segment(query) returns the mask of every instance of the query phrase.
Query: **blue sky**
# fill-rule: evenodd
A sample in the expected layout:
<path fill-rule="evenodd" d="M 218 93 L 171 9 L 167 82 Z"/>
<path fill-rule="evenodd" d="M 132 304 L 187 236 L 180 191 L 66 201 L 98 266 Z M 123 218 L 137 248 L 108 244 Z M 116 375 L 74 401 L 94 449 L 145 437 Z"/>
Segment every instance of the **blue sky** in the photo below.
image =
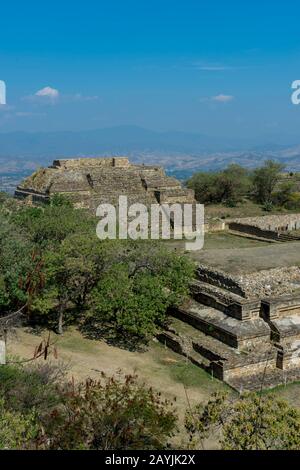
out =
<path fill-rule="evenodd" d="M 50 1 L 12 1 L 1 3 L 0 56 L 0 79 L 5 80 L 7 88 L 7 106 L 0 106 L 0 131 L 26 130 L 30 131 L 94 129 L 119 125 L 137 125 L 156 130 L 181 130 L 219 136 L 251 138 L 262 136 L 267 140 L 273 137 L 284 140 L 298 133 L 300 126 L 300 107 L 291 104 L 291 83 L 300 77 L 300 5 L 293 1 L 258 1 L 144 0 Z"/>

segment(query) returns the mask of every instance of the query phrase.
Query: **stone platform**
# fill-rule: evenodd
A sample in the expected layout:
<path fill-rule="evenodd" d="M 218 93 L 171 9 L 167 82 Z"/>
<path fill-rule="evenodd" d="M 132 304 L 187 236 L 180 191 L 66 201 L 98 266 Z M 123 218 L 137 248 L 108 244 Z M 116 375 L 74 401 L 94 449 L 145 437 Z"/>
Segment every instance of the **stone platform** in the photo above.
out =
<path fill-rule="evenodd" d="M 192 362 L 226 383 L 238 391 L 255 390 L 270 388 L 300 379 L 300 295 L 292 292 L 292 287 L 287 288 L 288 282 L 298 283 L 299 268 L 294 266 L 290 272 L 283 269 L 282 279 L 271 288 L 262 288 L 274 275 L 274 271 L 253 274 L 249 277 L 230 276 L 204 265 L 198 265 L 197 277 L 191 285 L 191 299 L 179 308 L 170 311 L 171 320 L 167 329 L 158 338 L 167 346 L 186 357 Z"/>
<path fill-rule="evenodd" d="M 254 217 L 234 219 L 229 222 L 228 225 L 229 229 L 237 233 L 246 234 L 280 242 L 284 242 L 300 240 L 299 230 L 300 228 L 300 213 L 294 214 L 267 215 L 262 217 Z"/>
<path fill-rule="evenodd" d="M 136 165 L 130 163 L 128 159 L 123 157 L 109 157 L 107 158 L 87 158 L 60 160 L 55 160 L 50 167 L 40 169 L 23 181 L 17 188 L 14 196 L 21 199 L 31 197 L 33 202 L 48 202 L 52 196 L 58 193 L 64 195 L 73 203 L 75 207 L 87 209 L 95 213 L 99 204 L 108 203 L 117 206 L 120 194 L 128 197 L 128 204 L 141 203 L 147 205 L 161 203 L 196 203 L 193 190 L 184 188 L 179 181 L 174 178 L 166 176 L 163 168 L 154 166 Z"/>

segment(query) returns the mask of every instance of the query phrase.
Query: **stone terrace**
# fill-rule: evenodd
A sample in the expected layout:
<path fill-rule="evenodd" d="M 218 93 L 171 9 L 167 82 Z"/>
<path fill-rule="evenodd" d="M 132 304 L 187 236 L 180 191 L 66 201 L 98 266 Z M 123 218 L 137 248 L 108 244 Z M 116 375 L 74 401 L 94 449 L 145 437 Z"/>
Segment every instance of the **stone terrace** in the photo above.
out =
<path fill-rule="evenodd" d="M 196 279 L 191 285 L 191 300 L 170 312 L 172 319 L 168 327 L 159 337 L 162 342 L 187 358 L 192 362 L 239 391 L 273 387 L 300 379 L 300 242 L 294 242 L 289 244 L 264 244 L 252 248 L 230 249 L 210 249 L 189 254 L 198 263 Z"/>
<path fill-rule="evenodd" d="M 90 158 L 55 160 L 50 167 L 37 170 L 34 174 L 24 180 L 16 189 L 15 196 L 21 199 L 31 197 L 34 202 L 47 202 L 55 193 L 63 194 L 73 202 L 75 207 L 88 209 L 94 212 L 99 204 L 109 203 L 117 206 L 119 195 L 127 195 L 129 204 L 140 203 L 147 205 L 163 202 L 168 203 L 195 203 L 193 191 L 182 187 L 181 183 L 174 178 L 167 177 L 162 167 L 131 164 L 127 158 L 121 157 L 110 157 L 108 158 Z"/>
<path fill-rule="evenodd" d="M 232 222 L 241 224 L 254 226 L 259 228 L 263 230 L 280 231 L 289 231 L 296 230 L 300 229 L 300 214 L 284 214 L 282 215 L 273 215 L 258 217 L 241 218 L 232 220 Z"/>
<path fill-rule="evenodd" d="M 257 246 L 242 248 L 232 248 L 212 249 L 202 250 L 198 252 L 191 252 L 190 256 L 197 262 L 211 267 L 219 271 L 223 271 L 228 275 L 242 275 L 272 269 L 286 267 L 300 266 L 300 243 L 294 242 L 283 244 L 262 244 Z M 232 235 L 232 239 L 237 238 Z"/>
<path fill-rule="evenodd" d="M 233 219 L 228 222 L 228 228 L 235 232 L 272 240 L 281 242 L 290 241 L 294 239 L 300 239 L 300 237 L 298 233 L 292 234 L 300 229 L 300 214 L 284 214 L 280 215 L 272 215 L 260 217 L 256 217 Z"/>

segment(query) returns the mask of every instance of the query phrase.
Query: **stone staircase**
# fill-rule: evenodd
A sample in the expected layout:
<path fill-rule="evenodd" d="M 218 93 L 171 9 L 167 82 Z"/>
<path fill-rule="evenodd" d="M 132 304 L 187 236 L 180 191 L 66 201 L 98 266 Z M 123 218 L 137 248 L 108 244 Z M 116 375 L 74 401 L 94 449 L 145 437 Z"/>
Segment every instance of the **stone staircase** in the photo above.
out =
<path fill-rule="evenodd" d="M 280 233 L 278 236 L 278 241 L 281 242 L 299 241 L 300 239 L 300 235 L 295 235 L 290 232 L 288 233 Z"/>
<path fill-rule="evenodd" d="M 238 391 L 255 390 L 270 388 L 300 379 L 300 297 L 286 296 L 272 300 L 256 299 L 247 299 L 225 288 L 195 279 L 191 286 L 191 298 L 185 305 L 170 311 L 170 322 L 167 328 L 159 334 L 159 340 L 168 347 L 184 356 L 194 364 L 200 367 Z"/>

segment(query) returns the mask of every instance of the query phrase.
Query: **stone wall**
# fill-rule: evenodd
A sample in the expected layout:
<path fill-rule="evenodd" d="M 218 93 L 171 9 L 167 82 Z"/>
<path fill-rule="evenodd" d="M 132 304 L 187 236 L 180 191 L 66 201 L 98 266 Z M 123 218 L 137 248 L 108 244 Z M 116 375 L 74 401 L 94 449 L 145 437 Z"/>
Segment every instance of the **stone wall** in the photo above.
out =
<path fill-rule="evenodd" d="M 99 168 L 100 167 L 104 168 L 111 167 L 121 167 L 125 168 L 131 165 L 127 157 L 112 157 L 110 158 L 84 158 L 68 159 L 64 159 L 54 160 L 51 167 L 56 168 L 72 169 L 76 169 L 90 167 L 95 167 Z"/>
<path fill-rule="evenodd" d="M 248 376 L 246 375 L 252 376 L 256 374 L 264 373 L 266 371 L 275 370 L 276 366 L 276 356 L 274 355 L 270 361 L 266 362 L 264 358 L 260 361 L 255 362 L 254 364 L 244 365 L 240 365 L 236 367 L 229 368 L 224 371 L 224 380 L 229 382 L 233 379 Z"/>
<path fill-rule="evenodd" d="M 271 215 L 260 217 L 254 217 L 234 219 L 228 223 L 229 229 L 249 234 L 255 236 L 276 240 L 278 239 L 280 234 L 291 232 L 300 229 L 300 214 L 283 214 L 281 215 Z"/>
<path fill-rule="evenodd" d="M 201 281 L 229 291 L 247 299 L 256 298 L 262 298 L 290 294 L 300 288 L 300 268 L 297 266 L 278 268 L 268 270 L 264 270 L 251 273 L 246 273 L 242 275 L 231 275 L 220 270 L 215 270 L 208 266 L 203 265 L 199 265 L 197 269 L 197 277 Z"/>
<path fill-rule="evenodd" d="M 279 236 L 278 232 L 268 230 L 264 230 L 256 226 L 244 223 L 234 222 L 229 222 L 228 224 L 228 228 L 236 232 L 240 232 L 246 234 L 256 237 L 261 238 L 278 241 L 279 237 Z"/>
<path fill-rule="evenodd" d="M 216 232 L 225 231 L 227 227 L 225 221 L 221 219 L 210 219 L 205 221 L 205 232 L 207 233 L 211 233 Z"/>
<path fill-rule="evenodd" d="M 237 279 L 227 273 L 223 272 L 219 269 L 218 271 L 213 269 L 208 266 L 200 264 L 197 269 L 197 278 L 201 281 L 210 284 L 214 285 L 221 288 L 229 291 L 240 296 L 245 297 L 245 293 L 239 284 Z"/>
<path fill-rule="evenodd" d="M 284 296 L 268 299 L 262 299 L 262 314 L 267 320 L 271 320 L 292 315 L 300 315 L 300 294 L 296 295 L 292 295 Z"/>

